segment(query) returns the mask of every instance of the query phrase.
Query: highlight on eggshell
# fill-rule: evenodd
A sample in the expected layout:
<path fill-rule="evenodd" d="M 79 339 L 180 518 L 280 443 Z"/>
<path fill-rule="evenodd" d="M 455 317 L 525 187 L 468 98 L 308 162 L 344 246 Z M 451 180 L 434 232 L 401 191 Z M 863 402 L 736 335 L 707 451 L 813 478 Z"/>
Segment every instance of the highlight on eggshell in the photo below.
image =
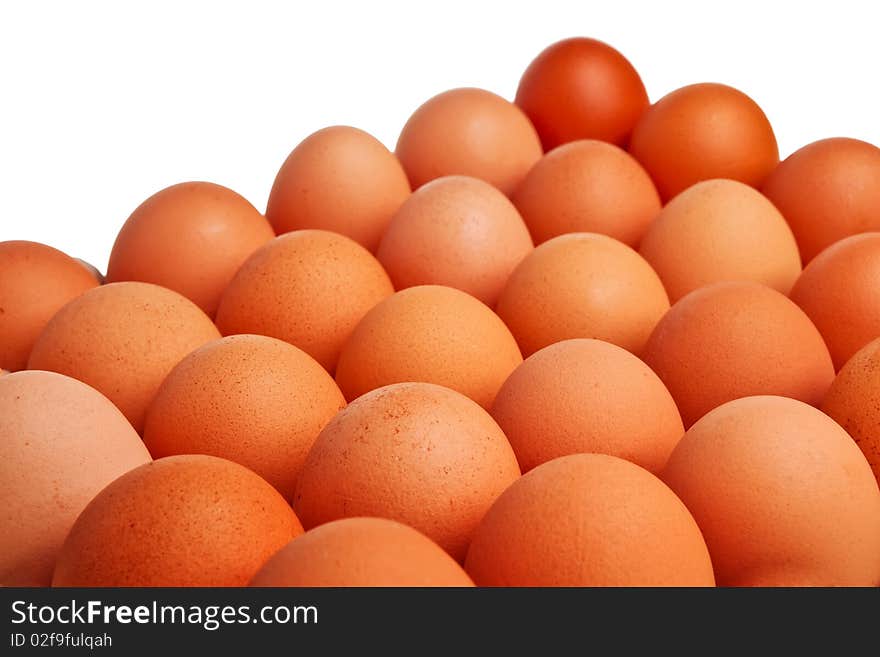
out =
<path fill-rule="evenodd" d="M 397 126 L 305 126 L 296 111 L 274 141 L 272 162 L 247 162 L 255 179 L 228 182 L 237 190 L 268 192 L 257 207 L 238 191 L 199 179 L 173 184 L 187 164 L 139 183 L 142 197 L 124 200 L 105 260 L 83 218 L 96 208 L 71 206 L 46 242 L 0 241 L 0 587 L 307 587 L 880 586 L 880 231 L 880 148 L 846 136 L 818 139 L 781 159 L 774 125 L 784 145 L 793 125 L 772 98 L 716 82 L 657 89 L 656 71 L 598 39 L 576 36 L 524 53 L 504 88 L 459 87 L 438 93 L 417 107 L 393 107 L 374 79 L 365 87 Z M 83 175 L 48 168 L 45 194 L 62 190 L 52 180 Z M 224 135 L 211 135 L 221 153 Z"/>

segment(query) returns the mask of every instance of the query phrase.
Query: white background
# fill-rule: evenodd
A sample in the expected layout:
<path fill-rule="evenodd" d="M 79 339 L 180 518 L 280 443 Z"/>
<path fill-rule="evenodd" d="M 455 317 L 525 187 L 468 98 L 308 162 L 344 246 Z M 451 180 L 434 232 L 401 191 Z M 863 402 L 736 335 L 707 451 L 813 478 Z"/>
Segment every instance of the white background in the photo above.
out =
<path fill-rule="evenodd" d="M 482 86 L 512 99 L 521 72 L 541 49 L 560 38 L 582 35 L 603 39 L 624 53 L 639 70 L 653 100 L 684 84 L 714 80 L 738 86 L 758 101 L 774 125 L 783 156 L 810 141 L 827 136 L 850 136 L 880 144 L 880 47 L 877 2 L 798 3 L 794 2 L 555 2 L 330 2 L 290 3 L 244 2 L 28 2 L 0 1 L 0 239 L 41 240 L 104 269 L 116 232 L 132 210 L 146 197 L 165 186 L 185 180 L 210 180 L 233 188 L 263 210 L 277 168 L 300 139 L 326 124 L 351 124 L 371 132 L 392 149 L 403 122 L 420 103 L 436 93 L 456 86 Z"/>

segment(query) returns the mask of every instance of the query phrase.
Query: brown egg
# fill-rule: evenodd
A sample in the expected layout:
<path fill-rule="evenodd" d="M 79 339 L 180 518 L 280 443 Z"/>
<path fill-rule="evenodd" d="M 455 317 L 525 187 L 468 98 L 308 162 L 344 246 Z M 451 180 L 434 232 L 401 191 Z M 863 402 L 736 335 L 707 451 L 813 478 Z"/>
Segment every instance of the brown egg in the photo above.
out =
<path fill-rule="evenodd" d="M 861 348 L 841 369 L 828 391 L 821 405 L 822 410 L 841 425 L 852 437 L 858 445 L 872 468 L 876 479 L 880 482 L 880 375 L 880 337 Z"/>
<path fill-rule="evenodd" d="M 62 252 L 43 244 L 24 241 L 0 241 L 0 367 L 13 371 L 25 368 L 34 343 L 50 318 L 64 305 L 98 283 L 82 265 Z"/>
<path fill-rule="evenodd" d="M 409 198 L 395 215 L 382 239 L 377 255 L 397 289 L 427 284 L 446 285 L 465 291 L 492 307 L 512 271 L 534 247 L 528 230 L 513 204 L 499 191 L 484 181 L 466 176 L 448 176 L 431 181 L 420 188 Z"/>
<path fill-rule="evenodd" d="M 880 231 L 851 236 L 825 249 L 808 264 L 791 291 L 791 299 L 801 307 L 815 324 L 824 338 L 837 369 L 841 368 L 859 349 L 880 335 L 880 249 Z"/>
<path fill-rule="evenodd" d="M 779 162 L 778 146 L 771 125 L 760 107 L 744 93 L 723 84 L 703 83 L 684 87 L 670 93 L 649 108 L 634 127 L 628 150 L 647 170 L 655 182 L 663 200 L 668 200 L 695 183 L 706 179 L 725 178 L 737 180 L 752 186 L 760 186 Z"/>
<path fill-rule="evenodd" d="M 150 456 L 137 434 L 117 408 L 96 390 L 78 381 L 56 373 L 29 370 L 0 377 L 0 505 L 3 530 L 0 534 L 0 586 L 46 586 L 50 583 L 58 551 L 76 518 L 90 500 L 106 485 L 127 471 L 150 461 Z"/>
<path fill-rule="evenodd" d="M 634 464 L 612 456 L 597 454 L 575 454 L 554 459 L 527 473 L 504 492 L 487 513 L 475 532 L 464 567 L 478 586 L 714 586 L 711 562 L 701 532 L 683 503 L 654 475 Z"/>
<path fill-rule="evenodd" d="M 670 201 L 654 221 L 641 243 L 640 252 L 659 275 L 673 303 L 691 291 L 708 284 L 729 280 L 744 280 L 760 282 L 787 295 L 801 271 L 800 257 L 794 237 L 784 218 L 766 198 L 750 186 L 729 179 L 716 179 L 698 183 L 687 189 Z"/>
<path fill-rule="evenodd" d="M 437 545 L 421 533 L 403 524 L 388 519 L 359 517 L 334 521 L 318 526 L 295 539 L 271 558 L 249 584 L 255 587 L 473 587 L 473 582 L 458 563 Z"/>
<path fill-rule="evenodd" d="M 374 516 L 397 520 L 422 532 L 458 560 L 463 559 L 474 528 L 496 497 L 520 475 L 515 455 L 503 433 L 491 416 L 474 402 L 448 388 L 426 383 L 403 383 L 384 387 L 361 397 L 337 414 L 319 435 L 301 471 L 293 504 L 306 529 L 345 517 Z"/>
<path fill-rule="evenodd" d="M 135 469 L 117 479 L 101 491 L 86 507 L 75 523 L 60 552 L 53 578 L 53 586 L 99 587 L 244 586 L 274 553 L 303 531 L 295 513 L 275 489 L 247 468 L 223 459 L 202 455 L 185 455 L 164 458 Z"/>
<path fill-rule="evenodd" d="M 336 380 L 345 396 L 349 401 L 371 390 L 393 383 L 412 381 L 433 383 L 451 388 L 469 397 L 485 408 L 489 408 L 499 388 L 513 369 L 523 361 L 514 338 L 499 317 L 474 297 L 455 289 L 442 286 L 418 286 L 398 292 L 367 313 L 347 341 L 339 359 Z"/>
<path fill-rule="evenodd" d="M 880 230 L 880 148 L 859 140 L 843 138 L 830 138 L 811 143 L 786 158 L 770 175 L 761 189 L 780 210 L 790 225 L 798 242 L 803 260 L 806 264 L 826 247 L 850 235 L 863 232 Z"/>
<path fill-rule="evenodd" d="M 719 407 L 694 424 L 676 447 L 661 477 L 678 494 L 692 512 L 706 539 L 719 586 L 767 585 L 782 586 L 822 585 L 850 585 L 873 586 L 880 584 L 880 491 L 862 454 L 847 433 L 823 413 L 799 401 L 781 397 L 763 396 L 734 400 Z"/>
<path fill-rule="evenodd" d="M 660 200 L 652 180 L 638 162 L 619 147 L 599 141 L 581 140 L 558 147 L 543 157 L 530 171 L 512 197 L 537 245 L 564 233 L 589 232 L 605 234 L 632 246 L 637 246 L 648 227 L 661 208 Z"/>
<path fill-rule="evenodd" d="M 628 246 L 607 236 L 589 233 L 576 233 L 557 237 L 539 246 L 515 269 L 499 299 L 496 310 L 515 336 L 523 353 L 527 356 L 548 345 L 571 338 L 595 338 L 612 343 L 638 354 L 658 320 L 669 309 L 669 302 L 661 281 L 645 260 Z"/>
<path fill-rule="evenodd" d="M 28 363 L 28 368 L 59 372 L 89 384 L 108 397 L 125 415 L 138 432 L 142 431 L 145 412 L 164 378 L 181 359 L 194 349 L 221 336 L 211 320 L 192 302 L 175 292 L 152 284 L 137 282 L 123 282 L 104 285 L 91 290 L 64 306 L 49 322 L 37 340 Z"/>
<path fill-rule="evenodd" d="M 179 293 L 191 300 L 210 316 L 214 315 L 222 293 L 240 266 L 254 251 L 274 237 L 271 227 L 264 217 L 245 199 L 230 189 L 208 182 L 186 182 L 163 189 L 146 200 L 129 217 L 117 237 L 110 256 L 107 278 L 109 282 L 128 281 L 143 281 L 163 286 Z"/>
<path fill-rule="evenodd" d="M 815 405 L 820 403 L 834 376 L 830 355 L 817 329 L 797 306 L 782 294 L 763 285 L 749 282 L 722 282 L 698 289 L 679 300 L 658 323 L 644 349 L 643 358 L 661 378 L 675 399 L 686 429 L 712 409 L 730 400 L 752 395 L 770 394 L 790 397 Z"/>
<path fill-rule="evenodd" d="M 508 436 L 523 473 L 559 456 L 584 452 L 609 454 L 629 460 L 653 472 L 660 471 L 684 431 L 679 413 L 670 393 L 652 370 L 630 352 L 609 343 L 590 339 L 575 339 L 560 342 L 542 349 L 527 358 L 510 376 L 499 391 L 490 413 Z"/>
<path fill-rule="evenodd" d="M 278 234 L 301 229 L 322 229 L 346 235 L 371 251 L 375 251 L 381 237 L 391 218 L 410 193 L 409 182 L 400 162 L 382 143 L 364 131 L 349 126 L 332 126 L 315 132 L 300 143 L 289 155 L 276 176 L 268 201 L 266 216 Z"/>
<path fill-rule="evenodd" d="M 553 44 L 540 53 L 527 68 L 520 81 L 515 102 L 531 119 L 541 138 L 545 150 L 549 150 L 561 144 L 579 139 L 598 139 L 624 146 L 636 121 L 649 106 L 649 99 L 641 78 L 630 62 L 619 52 L 610 46 L 596 39 L 577 37 L 563 40 Z"/>
<path fill-rule="evenodd" d="M 437 177 L 460 174 L 479 178 L 493 185 L 509 196 L 542 154 L 540 140 L 527 116 L 516 106 L 498 95 L 482 89 L 461 88 L 444 92 L 430 99 L 417 109 L 404 126 L 397 143 L 396 152 L 414 189 Z"/>
<path fill-rule="evenodd" d="M 207 454 L 224 458 L 246 466 L 264 478 L 288 499 L 292 496 L 296 478 L 308 451 L 320 431 L 346 402 L 333 379 L 322 366 L 304 352 L 285 342 L 264 336 L 234 335 L 210 343 L 194 351 L 177 365 L 164 381 L 146 415 L 144 441 L 154 458 L 180 454 Z"/>
<path fill-rule="evenodd" d="M 224 293 L 217 314 L 217 326 L 224 335 L 243 333 L 261 334 L 284 340 L 305 351 L 329 371 L 333 372 L 343 344 L 362 317 L 376 304 L 393 293 L 392 284 L 379 262 L 365 249 L 350 238 L 324 230 L 299 230 L 276 238 L 253 254 L 241 268 Z"/>

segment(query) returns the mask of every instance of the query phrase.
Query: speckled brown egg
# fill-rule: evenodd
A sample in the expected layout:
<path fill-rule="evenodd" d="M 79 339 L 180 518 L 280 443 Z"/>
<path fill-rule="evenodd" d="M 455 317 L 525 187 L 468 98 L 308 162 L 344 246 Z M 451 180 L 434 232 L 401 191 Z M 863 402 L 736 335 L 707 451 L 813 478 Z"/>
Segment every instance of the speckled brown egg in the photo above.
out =
<path fill-rule="evenodd" d="M 274 553 L 303 531 L 295 514 L 279 493 L 263 479 L 243 466 L 216 457 L 201 455 L 184 455 L 164 458 L 135 469 L 112 482 L 91 501 L 76 521 L 60 552 L 53 578 L 53 586 L 99 587 L 114 586 L 244 586 Z"/>
<path fill-rule="evenodd" d="M 804 263 L 808 262 L 825 248 L 847 236 L 863 232 L 880 230 L 880 148 L 864 141 L 845 138 L 831 138 L 817 141 L 805 146 L 789 156 L 773 171 L 762 186 L 762 191 L 780 210 L 792 228 L 799 245 Z"/>
<path fill-rule="evenodd" d="M 300 349 L 274 338 L 254 335 L 234 335 L 207 344 L 188 355 L 166 377 L 146 415 L 144 441 L 154 458 L 180 454 L 208 454 L 228 459 L 246 466 L 264 478 L 290 500 L 297 476 L 309 449 L 320 431 L 346 402 L 333 379 L 322 366 Z"/>
<path fill-rule="evenodd" d="M 880 231 L 850 236 L 830 246 L 814 258 L 806 267 L 790 292 L 791 299 L 801 307 L 815 324 L 827 344 L 836 368 L 840 369 L 860 348 L 880 336 Z"/>
<path fill-rule="evenodd" d="M 668 388 L 676 402 L 686 429 L 706 413 L 725 402 L 750 395 L 781 395 L 818 406 L 834 377 L 834 370 L 828 350 L 819 332 L 807 316 L 790 300 L 778 291 L 753 282 L 722 282 L 700 288 L 680 299 L 658 323 L 644 349 L 643 357 Z"/>
<path fill-rule="evenodd" d="M 523 360 L 516 341 L 499 317 L 487 306 L 464 292 L 446 286 L 417 286 L 398 292 L 378 305 L 365 315 L 343 348 L 336 374 L 337 383 L 349 401 L 371 390 L 393 383 L 412 381 L 433 383 L 457 390 L 486 408 L 490 406 L 499 388 L 510 373 Z"/>
<path fill-rule="evenodd" d="M 653 472 L 660 471 L 684 431 L 681 419 L 672 396 L 654 372 L 634 355 L 612 344 L 592 339 L 575 339 L 560 342 L 542 349 L 528 357 L 510 376 L 499 391 L 490 412 L 509 438 L 523 473 L 558 456 L 584 452 L 603 453 L 627 459 Z"/>
<path fill-rule="evenodd" d="M 404 126 L 397 142 L 396 151 L 414 189 L 435 178 L 450 175 L 465 175 L 479 178 L 495 186 L 507 195 L 511 194 L 532 166 L 542 155 L 542 148 L 538 135 L 530 121 L 520 108 L 492 92 L 475 88 L 461 88 L 447 91 L 431 98 L 416 110 Z"/>
<path fill-rule="evenodd" d="M 601 141 L 581 140 L 563 145 L 549 152 L 532 168 L 511 197 L 523 217 L 536 244 L 566 233 L 589 232 L 605 234 L 636 248 L 649 225 L 661 208 L 659 195 L 650 177 L 638 162 L 621 148 Z"/>
<path fill-rule="evenodd" d="M 319 435 L 301 471 L 293 504 L 306 529 L 344 517 L 375 516 L 396 520 L 420 530 L 458 560 L 462 560 L 475 527 L 496 497 L 521 474 L 513 451 L 499 426 L 482 407 L 453 390 L 428 383 L 402 383 L 385 387 L 362 396 L 340 412 Z"/>
<path fill-rule="evenodd" d="M 849 585 L 874 586 L 880 585 L 880 490 L 862 453 L 843 429 L 819 410 L 796 400 L 775 396 L 757 396 L 735 400 L 716 408 L 691 427 L 677 446 L 661 476 L 691 510 L 706 539 L 719 586 L 845 586 Z"/>
<path fill-rule="evenodd" d="M 290 153 L 277 174 L 268 201 L 266 215 L 278 234 L 301 229 L 322 229 L 346 235 L 373 252 L 393 215 L 410 194 L 410 185 L 400 162 L 383 144 L 366 132 L 349 126 L 331 126 L 318 131 L 307 137 Z"/>
<path fill-rule="evenodd" d="M 142 431 L 145 412 L 163 379 L 178 362 L 192 350 L 220 336 L 214 324 L 195 304 L 176 292 L 149 283 L 124 282 L 105 285 L 91 290 L 66 305 L 49 322 L 36 342 L 28 363 L 29 368 L 60 372 L 89 384 L 107 396 L 125 415 L 137 431 Z"/>
<path fill-rule="evenodd" d="M 473 587 L 473 582 L 458 563 L 435 543 L 421 533 L 406 525 L 388 519 L 360 517 L 337 520 L 318 526 L 295 539 L 273 556 L 251 581 L 251 586 L 260 587 Z"/>
<path fill-rule="evenodd" d="M 98 285 L 97 281 L 79 262 L 60 251 L 46 245 L 27 241 L 0 242 L 0 368 L 15 371 L 25 367 L 34 343 L 50 318 L 64 305 L 84 292 Z"/>
<path fill-rule="evenodd" d="M 150 461 L 150 456 L 137 434 L 119 410 L 99 392 L 77 380 L 55 373 L 39 371 L 28 371 L 0 376 L 0 527 L 0 586 L 45 586 L 50 583 L 58 551 L 76 518 L 90 500 L 106 485 L 129 470 Z"/>
<path fill-rule="evenodd" d="M 521 477 L 497 499 L 476 530 L 465 563 L 465 569 L 478 586 L 714 586 L 714 579 L 709 554 L 699 528 L 685 506 L 667 486 L 651 473 L 623 459 L 601 454 L 574 454 L 549 461 Z"/>
<path fill-rule="evenodd" d="M 860 349 L 841 369 L 828 391 L 821 405 L 821 409 L 840 424 L 852 437 L 858 445 L 872 468 L 876 479 L 880 482 L 880 337 Z"/>
<path fill-rule="evenodd" d="M 110 255 L 107 276 L 108 282 L 139 281 L 157 284 L 176 291 L 193 301 L 210 316 L 214 315 L 222 293 L 240 266 L 254 251 L 274 237 L 272 229 L 266 219 L 244 198 L 228 188 L 208 182 L 185 182 L 163 189 L 146 200 L 134 210 L 119 232 Z"/>
<path fill-rule="evenodd" d="M 414 192 L 393 217 L 376 254 L 397 289 L 428 284 L 446 285 L 465 291 L 492 307 L 511 272 L 534 247 L 528 230 L 513 204 L 497 189 L 478 179 L 465 176 L 448 176 L 429 182 Z"/>
<path fill-rule="evenodd" d="M 801 271 L 801 262 L 794 236 L 785 219 L 767 198 L 755 189 L 741 182 L 725 179 L 715 179 L 695 184 L 672 199 L 657 216 L 641 242 L 640 253 L 658 273 L 673 303 L 689 292 L 705 285 L 722 281 L 748 280 L 762 283 L 787 295 Z"/>
<path fill-rule="evenodd" d="M 393 293 L 393 286 L 382 266 L 369 251 L 348 237 L 323 230 L 299 230 L 279 236 L 252 255 L 235 276 L 222 297 L 216 319 L 220 331 L 225 335 L 251 333 L 278 338 L 302 349 L 332 373 L 335 369 L 340 350 L 358 322 L 375 305 Z"/>
<path fill-rule="evenodd" d="M 592 233 L 574 233 L 557 237 L 537 247 L 513 272 L 497 303 L 496 311 L 514 335 L 523 353 L 527 356 L 544 347 L 563 340 L 577 338 L 595 338 L 612 343 L 638 354 L 658 320 L 669 308 L 668 298 L 660 279 L 647 262 L 630 247 L 610 237 Z"/>

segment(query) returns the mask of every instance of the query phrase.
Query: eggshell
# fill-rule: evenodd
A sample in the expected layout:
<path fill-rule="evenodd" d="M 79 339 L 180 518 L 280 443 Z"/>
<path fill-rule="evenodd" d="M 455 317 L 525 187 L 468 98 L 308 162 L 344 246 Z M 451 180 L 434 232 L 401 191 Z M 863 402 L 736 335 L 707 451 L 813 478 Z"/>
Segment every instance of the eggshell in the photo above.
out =
<path fill-rule="evenodd" d="M 557 237 L 537 247 L 514 271 L 500 297 L 496 309 L 515 337 L 524 355 L 529 355 L 550 344 L 571 338 L 596 338 L 615 344 L 638 354 L 656 323 L 670 306 L 661 281 L 646 261 L 628 246 L 607 236 L 589 233 L 576 233 Z"/>
<path fill-rule="evenodd" d="M 791 299 L 801 307 L 815 324 L 827 344 L 836 368 L 840 369 L 859 349 L 880 335 L 880 231 L 851 236 L 828 247 L 809 263 L 791 290 Z"/>
<path fill-rule="evenodd" d="M 535 242 L 539 244 L 559 235 L 576 232 L 593 232 L 608 235 L 631 246 L 637 246 L 648 227 L 661 208 L 659 196 L 650 177 L 637 161 L 617 146 L 594 140 L 581 140 L 558 147 L 543 157 L 529 172 L 512 197 L 528 227 Z"/>
<path fill-rule="evenodd" d="M 488 409 L 505 379 L 522 360 L 516 341 L 499 317 L 480 301 L 461 291 L 443 286 L 417 286 L 398 292 L 379 304 L 364 316 L 343 348 L 336 373 L 336 381 L 349 401 L 369 391 L 392 383 L 415 381 L 439 384 L 457 390 Z"/>
<path fill-rule="evenodd" d="M 260 587 L 473 587 L 473 582 L 458 563 L 427 537 L 406 525 L 386 519 L 361 517 L 338 520 L 318 526 L 297 538 L 273 556 L 251 581 L 251 586 Z"/>
<path fill-rule="evenodd" d="M 97 286 L 97 282 L 82 265 L 62 252 L 43 244 L 24 241 L 0 241 L 0 367 L 12 371 L 20 370 L 25 367 L 34 342 L 49 320 L 61 307 L 87 290 Z"/>
<path fill-rule="evenodd" d="M 343 344 L 363 316 L 380 301 L 393 293 L 391 281 L 378 261 L 365 249 L 350 238 L 324 230 L 299 230 L 277 237 L 252 255 L 241 268 L 224 293 L 217 314 L 217 326 L 224 335 L 243 333 L 261 334 L 287 341 L 306 352 L 332 373 Z"/>
<path fill-rule="evenodd" d="M 97 267 L 86 261 L 79 258 L 74 259 L 80 264 L 92 275 L 99 285 L 102 285 L 106 283 L 106 278 Z"/>
<path fill-rule="evenodd" d="M 463 559 L 474 528 L 497 496 L 521 474 L 509 442 L 491 416 L 474 402 L 448 388 L 426 383 L 404 383 L 383 387 L 357 399 L 335 416 L 319 435 L 301 471 L 294 499 L 294 508 L 307 529 L 345 517 L 376 516 L 403 522 L 428 536 L 457 560 Z"/>
<path fill-rule="evenodd" d="M 841 425 L 852 437 L 858 445 L 871 466 L 876 479 L 880 482 L 880 375 L 880 337 L 861 348 L 842 368 L 829 389 L 821 406 L 822 410 Z"/>
<path fill-rule="evenodd" d="M 414 189 L 433 179 L 443 176 L 460 174 L 482 179 L 509 195 L 517 186 L 531 167 L 542 155 L 540 140 L 527 116 L 515 105 L 490 91 L 474 88 L 460 88 L 444 92 L 430 99 L 418 108 L 405 124 L 397 142 L 396 153 L 402 164 Z"/>
<path fill-rule="evenodd" d="M 821 251 L 835 242 L 857 233 L 880 230 L 880 148 L 859 140 L 844 138 L 831 138 L 814 142 L 805 146 L 788 157 L 773 171 L 762 186 L 762 191 L 780 210 L 790 225 L 798 242 L 803 260 L 806 264 Z"/>
<path fill-rule="evenodd" d="M 498 498 L 477 528 L 464 567 L 478 586 L 713 586 L 714 582 L 711 562 L 701 532 L 683 503 L 654 475 L 634 464 L 612 456 L 596 454 L 575 454 L 554 459 L 525 474 Z"/>
<path fill-rule="evenodd" d="M 129 470 L 150 461 L 150 456 L 137 434 L 119 410 L 99 392 L 80 382 L 60 374 L 40 371 L 26 371 L 0 377 L 0 539 L 0 586 L 47 586 L 51 580 L 57 554 L 75 519 L 90 500 L 107 484 Z"/>
<path fill-rule="evenodd" d="M 560 342 L 542 349 L 527 358 L 507 379 L 495 399 L 491 413 L 508 437 L 524 473 L 556 457 L 575 453 L 588 452 L 608 454 L 626 459 L 654 472 L 661 469 L 684 431 L 679 413 L 670 393 L 652 370 L 635 356 L 620 347 L 594 339 L 574 339 Z"/>
<path fill-rule="evenodd" d="M 679 300 L 658 323 L 644 349 L 643 358 L 666 385 L 676 402 L 686 429 L 712 409 L 727 401 L 751 395 L 772 394 L 790 397 L 815 405 L 820 403 L 834 376 L 830 355 L 817 329 L 796 305 L 780 293 L 757 283 L 745 282 L 721 282 L 698 289 Z"/>
<path fill-rule="evenodd" d="M 371 251 L 375 251 L 381 237 L 391 218 L 410 193 L 409 182 L 400 162 L 382 143 L 366 132 L 349 126 L 332 126 L 315 132 L 304 140 L 290 153 L 277 174 L 268 201 L 266 216 L 278 234 L 301 229 L 322 229 L 346 235 Z"/>
<path fill-rule="evenodd" d="M 463 176 L 447 176 L 425 184 L 411 196 L 394 216 L 379 246 L 377 256 L 397 289 L 427 284 L 447 285 L 465 291 L 492 307 L 515 266 L 534 248 L 527 228 L 513 204 L 497 189 L 479 179 Z"/>
<path fill-rule="evenodd" d="M 274 237 L 271 227 L 264 217 L 244 198 L 230 189 L 209 182 L 186 182 L 163 189 L 146 200 L 132 213 L 119 232 L 110 255 L 107 278 L 109 282 L 140 281 L 157 284 L 176 291 L 194 302 L 208 315 L 213 316 L 223 291 L 244 261 L 258 248 Z"/>
<path fill-rule="evenodd" d="M 264 336 L 234 335 L 204 345 L 183 359 L 164 380 L 147 412 L 143 440 L 155 458 L 179 454 L 207 454 L 224 458 L 244 465 L 263 477 L 288 499 L 292 496 L 296 478 L 308 451 L 320 431 L 346 402 L 333 379 L 322 366 L 304 352 L 285 342 Z"/>
<path fill-rule="evenodd" d="M 645 87 L 639 75 L 630 62 L 619 52 L 597 39 L 578 37 L 556 42 L 541 52 L 525 71 L 519 83 L 515 102 L 530 118 L 538 132 L 545 150 L 549 150 L 561 144 L 580 139 L 597 139 L 625 146 L 635 122 L 649 106 L 649 100 Z"/>
<path fill-rule="evenodd" d="M 663 200 L 667 200 L 699 181 L 717 178 L 730 178 L 756 187 L 761 185 L 779 162 L 778 146 L 771 125 L 761 108 L 747 95 L 729 86 L 713 83 L 702 83 L 684 87 L 670 93 L 654 104 L 643 114 L 633 130 L 628 150 L 647 170 L 653 179 Z"/>
<path fill-rule="evenodd" d="M 244 586 L 274 553 L 303 531 L 291 508 L 274 488 L 247 468 L 223 459 L 202 455 L 185 455 L 164 458 L 135 469 L 112 482 L 91 501 L 76 521 L 60 552 L 53 579 L 53 586 L 97 587 Z"/>
<path fill-rule="evenodd" d="M 719 586 L 767 585 L 786 586 L 819 585 L 851 585 L 876 586 L 880 581 L 880 490 L 862 453 L 843 429 L 823 413 L 799 401 L 781 397 L 763 396 L 734 400 L 715 409 L 691 427 L 674 450 L 662 476 L 692 512 L 708 544 Z"/>
<path fill-rule="evenodd" d="M 69 303 L 52 318 L 39 337 L 29 359 L 28 368 L 55 371 L 83 381 L 104 394 L 120 409 L 138 432 L 142 431 L 146 410 L 164 378 L 178 362 L 192 350 L 221 336 L 211 320 L 192 302 L 175 292 L 156 285 L 138 282 L 122 282 L 104 285 L 91 290 Z"/>
<path fill-rule="evenodd" d="M 744 280 L 760 282 L 787 295 L 801 271 L 801 261 L 794 237 L 783 216 L 760 192 L 745 184 L 727 179 L 716 179 L 698 183 L 682 192 L 667 204 L 653 222 L 641 243 L 640 252 L 660 277 L 673 303 L 689 292 L 708 284 L 729 280 Z"/>

